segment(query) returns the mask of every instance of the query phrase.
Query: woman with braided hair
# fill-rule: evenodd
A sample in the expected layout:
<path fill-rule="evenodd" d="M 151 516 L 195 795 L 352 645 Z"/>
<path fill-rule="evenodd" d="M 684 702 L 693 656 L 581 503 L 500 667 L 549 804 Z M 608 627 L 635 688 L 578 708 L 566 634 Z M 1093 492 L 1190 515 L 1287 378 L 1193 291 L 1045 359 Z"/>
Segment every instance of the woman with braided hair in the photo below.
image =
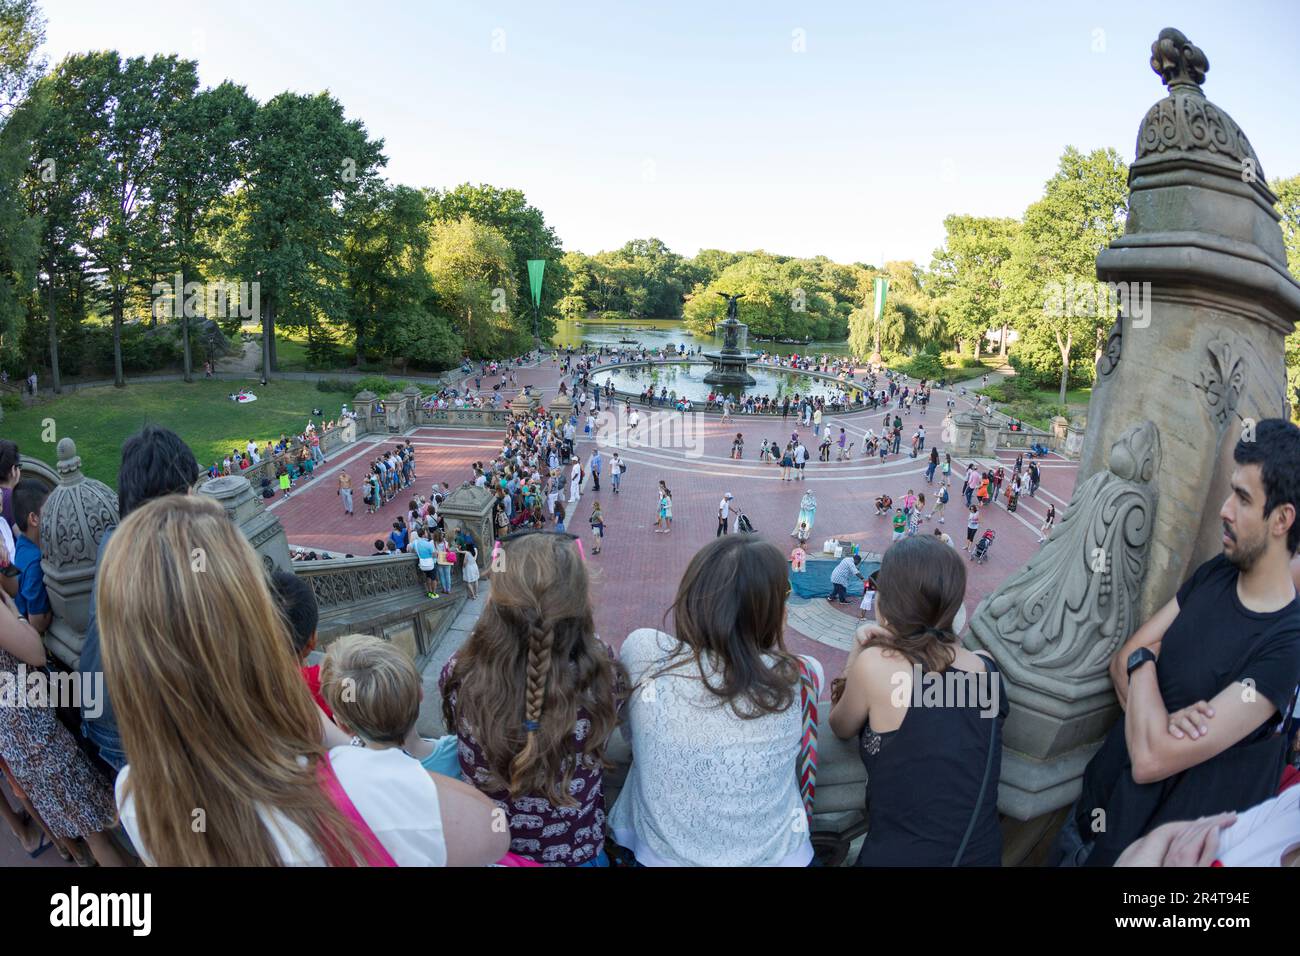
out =
<path fill-rule="evenodd" d="M 898 541 L 885 552 L 877 575 L 877 624 L 860 626 L 841 677 L 832 682 L 829 727 L 842 740 L 856 739 L 867 772 L 871 827 L 856 864 L 862 866 L 999 866 L 1001 861 L 1001 840 L 996 803 L 1001 759 L 1001 737 L 1008 706 L 993 658 L 962 648 L 954 624 L 965 594 L 967 568 L 954 549 L 930 535 Z"/>
<path fill-rule="evenodd" d="M 445 666 L 440 677 L 445 722 L 459 735 L 461 773 L 506 812 L 513 852 L 540 864 L 560 866 L 608 866 L 604 845 L 603 757 L 625 693 L 626 680 L 612 650 L 595 635 L 582 542 L 569 533 L 523 531 L 506 537 L 494 559 L 490 598 L 467 641 Z"/>

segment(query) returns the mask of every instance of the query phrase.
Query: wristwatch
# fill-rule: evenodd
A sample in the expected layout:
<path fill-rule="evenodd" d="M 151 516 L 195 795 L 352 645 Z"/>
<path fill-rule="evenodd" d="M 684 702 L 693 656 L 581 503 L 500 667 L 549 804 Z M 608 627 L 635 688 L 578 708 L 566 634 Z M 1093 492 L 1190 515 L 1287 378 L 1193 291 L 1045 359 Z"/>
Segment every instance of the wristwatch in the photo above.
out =
<path fill-rule="evenodd" d="M 1156 655 L 1147 647 L 1140 647 L 1131 654 L 1127 661 L 1127 675 L 1131 677 L 1132 673 L 1138 668 L 1149 661 L 1153 662 L 1157 660 Z"/>

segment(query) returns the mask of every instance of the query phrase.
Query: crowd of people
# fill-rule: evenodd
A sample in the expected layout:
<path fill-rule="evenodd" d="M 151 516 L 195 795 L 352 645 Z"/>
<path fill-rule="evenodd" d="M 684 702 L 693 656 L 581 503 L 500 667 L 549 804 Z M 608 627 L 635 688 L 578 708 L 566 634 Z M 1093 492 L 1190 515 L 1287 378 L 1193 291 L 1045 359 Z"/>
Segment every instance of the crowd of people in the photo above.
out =
<path fill-rule="evenodd" d="M 101 705 L 70 728 L 49 708 L 0 707 L 0 766 L 22 808 L 0 808 L 23 847 L 37 853 L 43 833 L 86 862 L 173 865 L 736 865 L 807 866 L 815 861 L 808 823 L 815 799 L 808 730 L 828 689 L 830 731 L 856 744 L 868 778 L 869 827 L 856 862 L 864 866 L 999 866 L 1003 852 L 996 804 L 1007 698 L 993 657 L 963 648 L 954 629 L 968 568 L 946 532 L 917 533 L 949 503 L 952 459 L 931 447 L 924 480 L 939 489 L 876 498 L 876 515 L 892 519 L 893 541 L 869 577 L 853 553 L 835 570 L 833 599 L 860 577 L 869 594 L 843 673 L 828 683 L 817 660 L 790 652 L 784 638 L 791 567 L 782 551 L 757 534 L 725 534 L 738 509 L 730 493 L 719 504 L 719 534 L 690 558 L 660 628 L 635 628 L 616 650 L 595 633 L 587 549 L 573 529 L 585 489 L 606 480 L 615 494 L 626 466 L 616 453 L 578 458 L 576 420 L 540 409 L 509 424 L 499 454 L 474 466 L 473 484 L 492 493 L 492 586 L 475 628 L 438 677 L 447 734 L 437 739 L 419 735 L 420 674 L 394 644 L 360 634 L 333 640 L 313 667 L 318 613 L 311 588 L 291 573 L 267 574 L 252 547 L 213 499 L 188 493 L 200 467 L 178 435 L 152 425 L 124 444 L 118 483 L 120 521 L 102 540 L 80 670 L 107 681 Z M 1086 770 L 1081 795 L 1053 853 L 1061 865 L 1280 864 L 1294 862 L 1300 842 L 1297 701 L 1300 673 L 1300 428 L 1269 419 L 1235 447 L 1231 494 L 1222 505 L 1223 553 L 1205 564 L 1111 656 L 1110 671 L 1124 714 Z M 22 476 L 14 443 L 0 440 L 0 674 L 48 665 L 41 637 L 53 618 L 39 560 L 43 485 Z M 407 440 L 374 459 L 365 480 L 376 511 L 403 502 L 375 553 L 414 552 L 431 596 L 449 592 L 457 563 L 472 597 L 485 556 L 467 528 L 449 536 L 439 508 L 451 486 L 417 495 L 414 448 Z M 1019 458 L 1008 470 L 969 467 L 960 487 L 977 530 L 981 505 L 1037 491 L 1038 466 Z M 804 492 L 791 535 L 801 550 L 815 526 L 816 497 Z M 633 758 L 617 799 L 607 805 L 610 756 L 629 747 Z M 597 502 L 584 517 L 598 555 L 608 521 Z M 657 532 L 672 530 L 672 492 L 660 481 Z M 936 701 L 918 689 L 932 680 L 969 689 Z M 194 574 L 196 552 L 219 574 Z M 338 488 L 349 515 L 351 489 Z M 1093 826 L 1099 807 L 1111 825 Z"/>

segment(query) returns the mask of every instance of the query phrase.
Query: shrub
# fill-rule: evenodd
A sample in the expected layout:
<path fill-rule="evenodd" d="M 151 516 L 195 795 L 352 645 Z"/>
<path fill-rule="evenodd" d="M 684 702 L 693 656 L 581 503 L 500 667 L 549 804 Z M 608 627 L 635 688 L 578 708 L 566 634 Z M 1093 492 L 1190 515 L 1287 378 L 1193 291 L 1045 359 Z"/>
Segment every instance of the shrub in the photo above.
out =
<path fill-rule="evenodd" d="M 335 378 L 322 378 L 317 380 L 316 385 L 318 391 L 330 393 L 336 392 L 354 396 L 360 389 L 355 381 Z"/>
<path fill-rule="evenodd" d="M 6 411 L 18 411 L 22 409 L 23 405 L 20 395 L 16 393 L 5 392 L 0 395 L 0 408 Z"/>

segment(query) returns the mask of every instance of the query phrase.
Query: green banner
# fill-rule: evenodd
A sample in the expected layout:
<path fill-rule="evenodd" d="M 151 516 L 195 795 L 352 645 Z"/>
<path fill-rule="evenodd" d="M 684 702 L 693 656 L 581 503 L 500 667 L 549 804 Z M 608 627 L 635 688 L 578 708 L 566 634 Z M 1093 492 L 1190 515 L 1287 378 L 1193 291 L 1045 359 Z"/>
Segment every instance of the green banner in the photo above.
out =
<path fill-rule="evenodd" d="M 876 277 L 874 281 L 875 307 L 874 312 L 874 317 L 876 322 L 880 322 L 883 317 L 888 287 L 888 278 L 882 277 Z"/>
<path fill-rule="evenodd" d="M 532 300 L 535 308 L 540 308 L 540 304 L 546 260 L 534 259 L 527 261 L 530 288 Z"/>

